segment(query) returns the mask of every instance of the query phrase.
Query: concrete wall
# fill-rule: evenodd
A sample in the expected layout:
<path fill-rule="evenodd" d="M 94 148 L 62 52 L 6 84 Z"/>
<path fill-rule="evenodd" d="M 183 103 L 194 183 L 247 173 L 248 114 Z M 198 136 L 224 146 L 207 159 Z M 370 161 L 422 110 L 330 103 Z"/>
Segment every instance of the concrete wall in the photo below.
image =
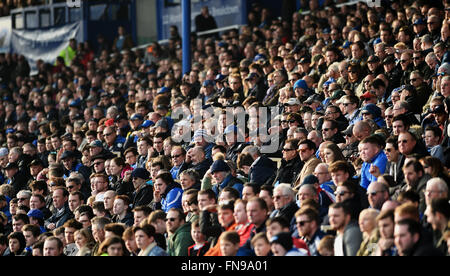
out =
<path fill-rule="evenodd" d="M 144 44 L 149 43 L 158 39 L 157 29 L 156 6 L 156 0 L 136 0 L 137 28 L 137 44 L 140 45 Z"/>

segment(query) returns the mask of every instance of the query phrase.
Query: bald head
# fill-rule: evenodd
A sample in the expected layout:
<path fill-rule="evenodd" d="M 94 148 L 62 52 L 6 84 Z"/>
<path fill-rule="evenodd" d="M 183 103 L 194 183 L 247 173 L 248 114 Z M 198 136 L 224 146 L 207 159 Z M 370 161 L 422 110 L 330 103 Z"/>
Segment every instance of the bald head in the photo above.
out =
<path fill-rule="evenodd" d="M 365 138 L 371 135 L 372 129 L 371 125 L 368 122 L 364 121 L 359 121 L 357 122 L 356 122 L 353 128 L 353 135 L 358 139 L 356 140 L 361 141 Z"/>

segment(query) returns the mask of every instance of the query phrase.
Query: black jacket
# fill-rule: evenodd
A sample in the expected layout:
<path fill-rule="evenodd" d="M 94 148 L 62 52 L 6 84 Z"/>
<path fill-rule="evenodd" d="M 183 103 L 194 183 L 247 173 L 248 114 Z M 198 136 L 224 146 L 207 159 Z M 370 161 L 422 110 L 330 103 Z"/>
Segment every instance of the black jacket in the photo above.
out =
<path fill-rule="evenodd" d="M 295 231 L 296 227 L 295 214 L 298 210 L 299 208 L 296 202 L 292 201 L 278 210 L 274 210 L 272 217 L 283 217 L 287 220 L 286 221 L 290 223 L 290 229 L 292 232 Z"/>
<path fill-rule="evenodd" d="M 274 176 L 275 178 L 277 167 L 276 163 L 264 155 L 262 155 L 252 164 L 250 168 L 249 173 L 250 182 L 255 182 L 258 186 L 262 186 L 267 181 L 272 179 L 271 184 L 273 181 Z"/>
<path fill-rule="evenodd" d="M 132 212 L 127 212 L 124 218 L 122 219 L 118 219 L 120 218 L 116 215 L 115 214 L 112 218 L 112 221 L 116 223 L 122 223 L 126 225 L 127 226 L 133 226 L 134 222 L 134 217 Z"/>
<path fill-rule="evenodd" d="M 284 159 L 281 160 L 281 164 L 279 169 L 275 180 L 274 183 L 278 182 L 279 183 L 291 183 L 296 179 L 298 174 L 299 174 L 303 167 L 304 163 L 300 158 L 298 154 L 294 159 L 287 161 Z"/>
<path fill-rule="evenodd" d="M 197 171 L 200 176 L 202 176 L 206 174 L 206 173 L 209 169 L 212 163 L 212 160 L 208 159 L 206 159 L 201 162 L 195 165 L 192 165 L 192 168 L 196 171 Z"/>
<path fill-rule="evenodd" d="M 144 187 L 140 188 L 138 191 L 134 191 L 132 194 L 132 205 L 133 209 L 138 206 L 140 206 L 147 205 L 151 203 L 153 199 L 153 187 L 149 185 L 145 184 L 144 183 Z"/>
<path fill-rule="evenodd" d="M 49 219 L 45 221 L 45 225 L 46 229 L 48 224 L 53 223 L 55 224 L 55 228 L 57 228 L 64 225 L 65 222 L 74 217 L 73 213 L 70 210 L 68 204 L 68 202 L 66 202 L 61 212 L 56 211 Z"/>
<path fill-rule="evenodd" d="M 131 198 L 132 195 L 134 191 L 134 187 L 131 181 L 126 182 L 116 176 L 113 176 L 111 182 L 111 186 L 113 190 L 118 194 L 116 195 L 126 195 Z"/>

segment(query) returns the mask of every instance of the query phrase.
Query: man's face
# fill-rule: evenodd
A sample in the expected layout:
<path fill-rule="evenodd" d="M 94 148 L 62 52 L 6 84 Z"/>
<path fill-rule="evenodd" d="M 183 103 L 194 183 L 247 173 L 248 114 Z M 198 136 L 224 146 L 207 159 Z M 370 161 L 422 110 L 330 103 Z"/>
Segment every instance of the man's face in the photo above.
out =
<path fill-rule="evenodd" d="M 247 216 L 249 220 L 250 223 L 254 223 L 255 225 L 259 226 L 264 222 L 267 217 L 267 213 L 264 209 L 259 206 L 258 202 L 252 201 L 247 204 Z"/>
<path fill-rule="evenodd" d="M 234 222 L 234 220 L 233 211 L 231 210 L 226 209 L 224 210 L 219 210 L 218 213 L 218 218 L 219 222 L 222 227 L 227 228 L 230 224 Z"/>
<path fill-rule="evenodd" d="M 168 232 L 173 233 L 182 225 L 182 222 L 178 215 L 178 213 L 173 211 L 169 211 L 167 214 L 166 221 L 166 227 L 168 231 Z"/>
<path fill-rule="evenodd" d="M 273 200 L 275 208 L 276 209 L 280 209 L 290 202 L 290 198 L 285 195 L 284 196 L 281 190 L 275 190 L 273 196 Z"/>
<path fill-rule="evenodd" d="M 106 191 L 104 195 L 104 205 L 106 210 L 111 210 L 113 209 L 115 193 L 112 191 Z"/>
<path fill-rule="evenodd" d="M 379 185 L 370 184 L 367 190 L 368 198 L 369 203 L 372 208 L 380 210 L 382 206 L 386 199 L 385 198 L 385 190 Z"/>
<path fill-rule="evenodd" d="M 274 222 L 267 226 L 266 234 L 269 241 L 273 238 L 272 237 L 276 236 L 278 233 L 283 232 L 283 228 L 278 222 Z"/>
<path fill-rule="evenodd" d="M 248 186 L 246 186 L 243 188 L 242 195 L 242 199 L 247 200 L 256 195 L 254 193 L 253 191 L 253 188 Z"/>
<path fill-rule="evenodd" d="M 26 245 L 27 247 L 31 247 L 36 241 L 36 237 L 34 237 L 31 231 L 23 231 L 23 235 L 24 235 L 26 241 Z"/>
<path fill-rule="evenodd" d="M 378 227 L 380 234 L 381 237 L 385 239 L 389 239 L 393 238 L 394 232 L 394 221 L 389 218 L 385 218 L 378 221 Z"/>
<path fill-rule="evenodd" d="M 103 229 L 97 225 L 92 225 L 92 233 L 95 240 L 97 242 L 101 243 L 105 238 L 105 233 L 104 229 Z"/>
<path fill-rule="evenodd" d="M 106 191 L 108 184 L 108 182 L 102 177 L 95 177 L 93 181 L 95 191 L 98 193 Z"/>
<path fill-rule="evenodd" d="M 400 135 L 398 134 L 406 130 L 405 126 L 403 122 L 404 121 L 398 120 L 393 122 L 393 134 L 396 135 Z"/>
<path fill-rule="evenodd" d="M 342 208 L 330 208 L 328 212 L 330 224 L 333 230 L 338 230 L 343 229 L 344 226 L 345 228 L 345 214 Z"/>
<path fill-rule="evenodd" d="M 297 195 L 298 199 L 300 202 L 301 203 L 308 199 L 312 199 L 316 200 L 316 196 L 310 189 L 305 187 L 306 186 L 302 186 L 298 192 Z"/>
<path fill-rule="evenodd" d="M 22 228 L 25 224 L 26 223 L 22 220 L 16 220 L 14 218 L 12 224 L 13 232 L 21 232 Z"/>
<path fill-rule="evenodd" d="M 403 132 L 402 134 L 401 132 L 398 138 L 398 146 L 400 153 L 404 154 L 402 155 L 407 155 L 411 153 L 416 144 L 416 141 L 412 138 L 410 134 L 406 132 Z"/>
<path fill-rule="evenodd" d="M 329 172 L 328 171 L 327 167 L 323 166 L 317 166 L 315 169 L 313 174 L 318 178 L 319 182 L 319 184 L 321 184 L 323 183 L 331 180 L 331 176 Z"/>
<path fill-rule="evenodd" d="M 83 225 L 83 228 L 89 227 L 91 224 L 91 223 L 87 215 L 82 215 L 80 216 L 78 221 Z"/>
<path fill-rule="evenodd" d="M 450 94 L 450 80 L 446 79 L 445 79 L 441 81 L 441 93 L 444 97 L 448 97 Z"/>
<path fill-rule="evenodd" d="M 63 194 L 63 190 L 62 189 L 58 189 L 53 192 L 52 200 L 53 198 L 53 203 L 54 207 L 58 209 L 62 208 L 67 200 L 67 196 L 66 198 Z"/>
<path fill-rule="evenodd" d="M 399 151 L 396 149 L 392 143 L 387 143 L 385 149 L 385 153 L 389 162 L 395 161 L 397 160 L 399 155 Z"/>
<path fill-rule="evenodd" d="M 307 215 L 301 215 L 297 217 L 296 218 L 296 223 L 298 231 L 301 236 L 310 236 L 315 233 L 312 231 L 316 230 L 312 227 L 312 222 Z"/>
<path fill-rule="evenodd" d="M 45 202 L 41 202 L 39 198 L 35 196 L 32 196 L 30 199 L 30 209 L 39 209 L 43 207 L 44 203 Z"/>
<path fill-rule="evenodd" d="M 186 156 L 182 154 L 182 150 L 180 148 L 176 148 L 172 150 L 171 155 L 172 161 L 174 166 L 180 166 L 183 162 L 185 157 Z"/>
<path fill-rule="evenodd" d="M 297 153 L 295 148 L 293 148 L 291 143 L 286 143 L 283 148 L 282 155 L 283 153 L 283 159 L 285 159 L 287 161 L 294 159 L 297 154 Z"/>
<path fill-rule="evenodd" d="M 134 226 L 136 226 L 140 225 L 141 222 L 147 218 L 145 215 L 146 214 L 142 211 L 136 211 L 132 212 L 134 213 Z"/>
<path fill-rule="evenodd" d="M 307 144 L 300 144 L 298 148 L 299 155 L 301 160 L 305 162 L 306 161 L 313 155 L 314 155 L 315 151 L 309 148 Z"/>
<path fill-rule="evenodd" d="M 373 144 L 369 143 L 362 143 L 364 144 L 359 144 L 358 147 L 361 159 L 365 162 L 371 162 L 372 159 L 377 155 L 379 151 L 379 147 Z"/>
<path fill-rule="evenodd" d="M 148 247 L 148 245 L 152 242 L 150 237 L 143 231 L 142 230 L 138 230 L 135 234 L 135 239 L 137 247 L 143 250 Z"/>
<path fill-rule="evenodd" d="M 118 215 L 122 215 L 125 211 L 126 213 L 127 207 L 122 199 L 121 199 L 116 199 L 114 200 L 113 209 L 113 214 Z"/>
<path fill-rule="evenodd" d="M 199 194 L 197 200 L 198 198 L 198 203 L 199 209 L 202 209 L 207 206 L 210 205 L 214 204 L 214 199 L 210 199 L 207 194 Z"/>
<path fill-rule="evenodd" d="M 331 139 L 333 135 L 337 132 L 337 129 L 332 129 L 331 126 L 332 125 L 331 122 L 327 121 L 325 121 L 322 126 L 322 130 L 323 138 L 324 140 Z"/>
<path fill-rule="evenodd" d="M 66 239 L 66 244 L 71 244 L 75 242 L 74 238 L 74 234 L 77 229 L 70 227 L 65 227 L 64 231 L 65 241 Z"/>
<path fill-rule="evenodd" d="M 82 203 L 78 195 L 74 195 L 70 194 L 68 199 L 69 209 L 73 212 L 76 208 L 82 204 Z"/>
<path fill-rule="evenodd" d="M 347 172 L 343 171 L 337 171 L 335 172 L 331 172 L 331 177 L 333 181 L 336 185 L 339 183 L 345 182 L 349 177 L 349 174 Z"/>
<path fill-rule="evenodd" d="M 439 188 L 439 185 L 435 184 L 437 183 L 428 183 L 427 184 L 426 188 L 424 192 L 425 196 L 425 201 L 427 206 L 429 206 L 430 205 L 432 200 L 434 199 L 445 198 L 447 197 L 446 193 Z"/>
<path fill-rule="evenodd" d="M 138 147 L 138 151 L 139 155 L 144 156 L 146 156 L 148 152 L 148 145 L 146 141 L 138 141 L 137 145 Z"/>
<path fill-rule="evenodd" d="M 56 241 L 52 240 L 46 240 L 44 244 L 44 248 L 43 253 L 44 251 L 44 256 L 59 256 L 63 253 L 62 252 L 63 249 L 58 247 L 58 243 Z"/>
<path fill-rule="evenodd" d="M 414 166 L 410 165 L 412 166 L 404 167 L 403 170 L 404 175 L 405 179 L 405 182 L 411 187 L 416 187 L 416 185 L 421 177 L 422 177 L 422 174 L 423 173 L 414 171 Z"/>
<path fill-rule="evenodd" d="M 221 171 L 217 171 L 213 173 L 213 177 L 216 183 L 222 183 L 226 177 L 227 176 L 227 172 Z"/>
<path fill-rule="evenodd" d="M 395 225 L 394 230 L 394 242 L 398 250 L 399 254 L 400 255 L 404 255 L 407 251 L 411 249 L 418 240 L 419 239 L 419 235 L 417 234 L 413 235 L 409 232 L 408 231 L 408 226 L 406 225 Z"/>

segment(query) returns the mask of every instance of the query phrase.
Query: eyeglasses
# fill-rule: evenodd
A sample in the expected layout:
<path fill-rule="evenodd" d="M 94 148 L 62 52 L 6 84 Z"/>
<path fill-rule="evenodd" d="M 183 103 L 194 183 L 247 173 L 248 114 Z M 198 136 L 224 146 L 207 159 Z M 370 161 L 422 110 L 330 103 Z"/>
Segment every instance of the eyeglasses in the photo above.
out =
<path fill-rule="evenodd" d="M 282 196 L 273 196 L 272 199 L 274 200 L 278 200 L 282 198 L 283 197 L 285 197 L 285 195 L 280 195 Z"/>
<path fill-rule="evenodd" d="M 331 130 L 331 128 L 326 128 L 322 129 L 322 132 L 326 132 Z"/>
<path fill-rule="evenodd" d="M 165 218 L 166 223 L 168 221 L 173 222 L 177 220 L 177 218 Z"/>
<path fill-rule="evenodd" d="M 379 193 L 386 191 L 384 190 L 380 191 L 368 192 L 367 195 L 369 196 L 375 196 Z"/>
<path fill-rule="evenodd" d="M 330 112 L 326 112 L 325 115 L 329 115 L 334 114 L 339 112 L 328 111 Z"/>
<path fill-rule="evenodd" d="M 337 191 L 333 194 L 336 196 L 343 196 L 347 193 L 351 193 L 350 192 L 346 191 L 338 191 L 340 192 Z"/>
<path fill-rule="evenodd" d="M 409 82 L 414 82 L 420 79 L 418 78 L 413 78 L 409 80 L 411 81 Z"/>
<path fill-rule="evenodd" d="M 299 221 L 295 222 L 298 224 L 296 225 L 303 226 L 307 223 L 312 222 L 310 220 L 307 220 L 303 221 Z"/>
<path fill-rule="evenodd" d="M 386 148 L 385 151 L 387 152 L 391 152 L 394 150 L 391 148 Z"/>
<path fill-rule="evenodd" d="M 24 201 L 28 199 L 29 198 L 18 198 L 18 201 Z"/>
<path fill-rule="evenodd" d="M 295 123 L 297 121 L 295 120 L 290 120 L 287 122 L 291 123 Z"/>
<path fill-rule="evenodd" d="M 69 190 L 74 188 L 76 186 L 67 186 L 67 190 L 68 188 Z"/>
<path fill-rule="evenodd" d="M 291 151 L 296 149 L 289 149 L 283 148 L 282 151 Z"/>
<path fill-rule="evenodd" d="M 409 61 L 410 60 L 400 60 L 400 63 L 405 63 Z"/>
<path fill-rule="evenodd" d="M 422 58 L 420 57 L 414 57 L 412 59 L 414 60 L 418 60 Z"/>
<path fill-rule="evenodd" d="M 109 133 L 102 134 L 105 136 L 109 136 L 113 134 L 113 132 Z"/>

